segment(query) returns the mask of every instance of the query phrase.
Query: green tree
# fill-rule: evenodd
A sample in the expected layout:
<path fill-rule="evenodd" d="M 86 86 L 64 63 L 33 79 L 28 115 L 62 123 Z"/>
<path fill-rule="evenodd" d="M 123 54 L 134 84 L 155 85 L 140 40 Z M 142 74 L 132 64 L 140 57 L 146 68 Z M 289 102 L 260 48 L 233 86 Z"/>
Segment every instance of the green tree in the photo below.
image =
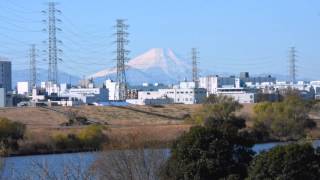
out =
<path fill-rule="evenodd" d="M 303 179 L 314 180 L 319 179 L 320 175 L 320 156 L 310 144 L 301 144 L 303 145 L 295 144 L 289 144 L 291 145 L 279 146 L 274 148 L 269 151 L 260 154 L 254 158 L 250 165 L 248 172 L 248 179 L 257 180 L 269 179 L 288 180 L 299 180 Z"/>
<path fill-rule="evenodd" d="M 191 128 L 189 132 L 181 136 L 174 144 L 171 150 L 171 156 L 162 170 L 161 175 L 163 179 L 215 179 L 226 178 L 235 179 L 235 177 L 242 179 L 247 176 L 247 167 L 253 155 L 253 151 L 251 149 L 253 143 L 244 136 L 240 136 L 236 128 L 223 131 L 221 129 L 196 126 Z"/>
<path fill-rule="evenodd" d="M 18 140 L 23 139 L 26 128 L 25 125 L 19 122 L 13 122 L 6 118 L 0 118 L 0 143 L 3 149 L 1 149 L 6 151 L 11 150 L 17 150 L 18 148 Z"/>
<path fill-rule="evenodd" d="M 231 97 L 220 95 L 219 96 L 215 95 L 210 95 L 206 100 L 204 104 L 197 111 L 197 112 L 192 115 L 192 117 L 193 121 L 197 124 L 204 124 L 208 121 L 216 120 L 220 120 L 227 121 L 231 119 L 235 119 L 235 112 L 241 109 L 242 105 L 240 104 Z"/>
<path fill-rule="evenodd" d="M 314 127 L 315 123 L 310 119 L 308 115 L 312 107 L 310 103 L 301 99 L 297 96 L 288 96 L 281 102 L 275 102 L 273 103 L 269 102 L 265 102 L 255 105 L 254 110 L 255 115 L 254 120 L 254 129 L 258 131 L 267 131 L 272 138 L 284 140 L 295 140 L 304 137 L 306 133 L 306 129 Z"/>

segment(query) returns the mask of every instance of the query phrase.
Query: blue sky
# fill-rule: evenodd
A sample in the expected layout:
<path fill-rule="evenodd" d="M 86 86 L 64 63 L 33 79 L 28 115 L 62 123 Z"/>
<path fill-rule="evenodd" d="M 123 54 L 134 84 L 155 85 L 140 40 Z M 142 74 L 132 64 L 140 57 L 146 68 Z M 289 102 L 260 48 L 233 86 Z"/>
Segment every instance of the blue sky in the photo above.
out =
<path fill-rule="evenodd" d="M 237 74 L 241 71 L 247 71 L 257 74 L 264 73 L 287 74 L 288 51 L 290 46 L 295 46 L 298 51 L 298 77 L 320 79 L 320 53 L 319 49 L 320 35 L 320 1 L 312 0 L 179 0 L 124 0 L 120 1 L 98 0 L 85 1 L 75 0 L 60 0 L 58 7 L 63 13 L 58 17 L 63 21 L 59 26 L 62 30 L 57 36 L 64 43 L 59 47 L 64 51 L 62 55 L 63 61 L 59 63 L 59 69 L 80 76 L 87 75 L 115 64 L 113 52 L 113 26 L 117 18 L 128 19 L 130 38 L 130 57 L 134 57 L 153 47 L 172 48 L 177 54 L 186 59 L 190 57 L 190 48 L 195 47 L 199 48 L 200 68 L 204 71 L 209 71 L 213 73 L 226 72 Z M 43 51 L 46 45 L 41 42 L 46 40 L 46 33 L 41 31 L 46 26 L 40 21 L 47 17 L 40 12 L 46 8 L 46 1 L 38 0 L 1 0 L 0 8 L 0 56 L 8 57 L 13 63 L 15 69 L 23 69 L 28 68 L 28 52 L 29 44 L 36 43 L 39 49 L 39 67 L 47 68 Z"/>

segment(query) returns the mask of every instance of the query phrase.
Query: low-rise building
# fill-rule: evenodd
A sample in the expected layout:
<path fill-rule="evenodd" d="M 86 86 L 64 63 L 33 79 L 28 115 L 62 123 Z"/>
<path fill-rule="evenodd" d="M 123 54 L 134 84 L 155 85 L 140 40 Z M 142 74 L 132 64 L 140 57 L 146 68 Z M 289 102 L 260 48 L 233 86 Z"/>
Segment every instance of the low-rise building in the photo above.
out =
<path fill-rule="evenodd" d="M 244 104 L 247 103 L 255 103 L 257 99 L 256 97 L 256 93 L 252 92 L 248 92 L 246 89 L 240 88 L 219 88 L 217 92 L 217 95 L 222 95 L 232 97 L 232 98 L 240 103 Z"/>
<path fill-rule="evenodd" d="M 5 88 L 0 88 L 0 107 L 6 107 L 6 92 Z"/>
<path fill-rule="evenodd" d="M 118 93 L 116 93 L 116 85 L 118 84 L 110 79 L 109 79 L 105 81 L 105 86 L 108 90 L 108 99 L 111 100 L 115 100 L 119 99 L 118 97 Z"/>
<path fill-rule="evenodd" d="M 108 97 L 109 99 L 108 89 L 102 88 L 72 88 L 70 89 L 69 89 L 68 93 L 64 94 L 63 96 L 67 97 L 71 100 L 81 100 L 83 103 L 90 104 L 97 102 L 105 102 L 109 100 Z"/>
<path fill-rule="evenodd" d="M 29 83 L 27 82 L 17 82 L 17 94 L 21 95 L 25 95 L 25 96 L 29 94 Z"/>
<path fill-rule="evenodd" d="M 130 99 L 126 101 L 129 103 L 143 105 L 154 104 L 152 105 L 159 104 L 169 104 L 173 103 L 186 104 L 196 104 L 204 102 L 206 97 L 206 90 L 203 88 L 195 88 L 195 83 L 193 82 L 182 82 L 178 85 L 172 87 L 174 88 L 160 89 L 156 90 L 158 91 L 139 91 L 138 94 L 138 99 L 134 100 L 135 99 Z"/>
<path fill-rule="evenodd" d="M 235 84 L 236 79 L 234 76 L 228 77 L 220 77 L 216 75 L 209 75 L 211 76 L 200 77 L 199 80 L 199 87 L 207 90 L 207 95 L 214 94 L 217 92 L 218 88 L 230 88 L 235 87 L 236 82 Z"/>

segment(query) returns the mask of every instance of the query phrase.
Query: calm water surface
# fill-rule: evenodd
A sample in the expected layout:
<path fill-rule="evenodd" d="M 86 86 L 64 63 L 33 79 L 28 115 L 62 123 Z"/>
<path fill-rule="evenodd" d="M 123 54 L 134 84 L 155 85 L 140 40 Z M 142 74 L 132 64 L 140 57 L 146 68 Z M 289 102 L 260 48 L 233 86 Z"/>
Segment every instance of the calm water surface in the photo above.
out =
<path fill-rule="evenodd" d="M 19 174 L 28 174 L 36 173 L 40 170 L 35 167 L 40 164 L 46 167 L 52 171 L 58 173 L 63 173 L 65 166 L 69 164 L 69 167 L 79 169 L 77 170 L 85 171 L 89 167 L 90 167 L 97 157 L 98 153 L 89 152 L 87 153 L 76 153 L 62 154 L 42 155 L 38 155 L 15 157 L 11 157 L 5 158 L 4 170 L 2 175 L 2 179 L 19 179 Z M 258 153 L 262 151 L 268 150 L 278 145 L 284 144 L 286 143 L 274 142 L 276 143 L 271 143 L 257 144 L 253 146 L 253 150 Z M 316 147 L 320 147 L 320 140 L 316 140 L 313 144 L 315 148 Z M 166 148 L 164 151 L 168 151 Z"/>

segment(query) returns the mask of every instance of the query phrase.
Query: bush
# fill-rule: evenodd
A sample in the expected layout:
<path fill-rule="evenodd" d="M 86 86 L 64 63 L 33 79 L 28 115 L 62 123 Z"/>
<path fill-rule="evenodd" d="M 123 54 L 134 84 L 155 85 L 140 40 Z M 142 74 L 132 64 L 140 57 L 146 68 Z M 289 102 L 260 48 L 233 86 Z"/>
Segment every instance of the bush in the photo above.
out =
<path fill-rule="evenodd" d="M 222 95 L 218 96 L 214 95 L 210 95 L 200 109 L 195 113 L 192 116 L 193 121 L 197 124 L 205 124 L 207 120 L 208 121 L 213 120 L 220 120 L 227 121 L 231 119 L 234 119 L 235 115 L 235 112 L 241 109 L 242 105 L 240 104 L 231 97 L 223 96 Z"/>
<path fill-rule="evenodd" d="M 104 126 L 95 125 L 91 125 L 86 128 L 80 131 L 77 135 L 78 139 L 79 137 L 80 142 L 84 148 L 95 149 L 100 149 L 102 145 L 102 143 L 105 139 L 106 138 L 103 133 L 104 128 L 102 127 Z"/>
<path fill-rule="evenodd" d="M 311 110 L 311 106 L 309 102 L 304 101 L 297 96 L 288 96 L 284 101 L 280 102 L 273 102 L 275 103 L 266 102 L 255 105 L 254 110 L 255 116 L 254 121 L 254 129 L 257 131 L 267 131 L 272 138 L 283 140 L 296 140 L 301 138 L 305 136 L 305 129 L 311 128 L 315 126 L 315 123 L 309 118 L 308 114 Z"/>
<path fill-rule="evenodd" d="M 53 141 L 57 151 L 58 149 L 59 151 L 63 150 L 73 151 L 86 150 L 96 150 L 101 149 L 102 144 L 106 141 L 106 137 L 103 133 L 104 127 L 102 126 L 95 125 L 91 125 L 81 130 L 77 133 L 63 134 L 58 134 L 54 136 L 53 137 Z"/>
<path fill-rule="evenodd" d="M 163 179 L 213 179 L 226 178 L 233 179 L 236 177 L 244 178 L 247 174 L 247 167 L 254 153 L 251 149 L 253 143 L 244 137 L 239 135 L 237 131 L 229 130 L 231 131 L 220 131 L 219 129 L 197 126 L 191 128 L 189 132 L 180 137 L 174 144 L 171 150 L 171 156 L 162 170 L 161 175 Z"/>
<path fill-rule="evenodd" d="M 6 118 L 0 118 L 0 142 L 4 149 L 7 150 L 11 149 L 12 150 L 17 150 L 18 148 L 18 140 L 23 139 L 26 128 L 25 125 L 19 122 L 13 122 Z"/>
<path fill-rule="evenodd" d="M 320 156 L 316 153 L 314 148 L 309 144 L 305 144 L 301 145 L 297 144 L 291 144 L 289 145 L 276 147 L 267 152 L 264 152 L 255 157 L 251 163 L 249 169 L 249 174 L 248 179 L 255 179 L 259 180 L 263 179 L 296 180 L 304 179 L 313 180 L 319 179 L 320 175 Z"/>

